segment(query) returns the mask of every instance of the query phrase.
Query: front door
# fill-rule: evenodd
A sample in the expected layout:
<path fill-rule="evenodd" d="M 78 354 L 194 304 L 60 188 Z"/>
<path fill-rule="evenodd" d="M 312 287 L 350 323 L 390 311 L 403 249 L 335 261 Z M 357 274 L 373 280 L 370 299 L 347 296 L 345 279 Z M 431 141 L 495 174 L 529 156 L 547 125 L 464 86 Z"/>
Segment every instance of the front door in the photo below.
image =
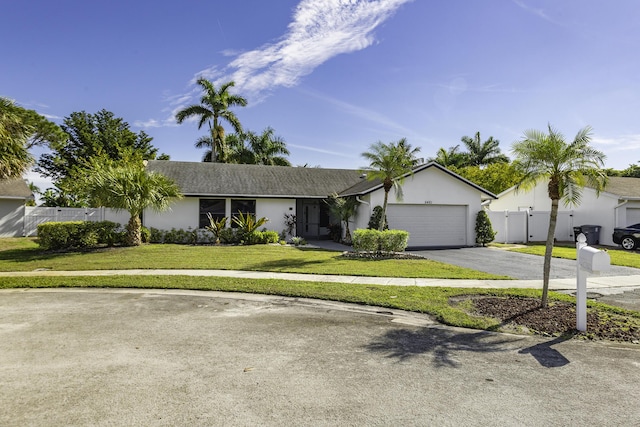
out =
<path fill-rule="evenodd" d="M 318 239 L 320 235 L 320 201 L 316 200 L 302 200 L 301 213 L 302 215 L 300 224 L 301 228 L 299 235 L 307 239 Z"/>

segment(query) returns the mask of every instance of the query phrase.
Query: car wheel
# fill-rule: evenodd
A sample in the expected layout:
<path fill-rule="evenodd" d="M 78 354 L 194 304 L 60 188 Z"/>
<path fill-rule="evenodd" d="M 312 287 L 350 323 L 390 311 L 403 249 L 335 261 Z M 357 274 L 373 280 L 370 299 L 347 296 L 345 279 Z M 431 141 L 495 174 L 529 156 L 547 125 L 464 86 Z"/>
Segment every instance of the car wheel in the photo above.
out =
<path fill-rule="evenodd" d="M 636 244 L 635 240 L 631 237 L 627 237 L 622 238 L 621 245 L 622 247 L 627 250 L 634 250 L 636 246 Z"/>

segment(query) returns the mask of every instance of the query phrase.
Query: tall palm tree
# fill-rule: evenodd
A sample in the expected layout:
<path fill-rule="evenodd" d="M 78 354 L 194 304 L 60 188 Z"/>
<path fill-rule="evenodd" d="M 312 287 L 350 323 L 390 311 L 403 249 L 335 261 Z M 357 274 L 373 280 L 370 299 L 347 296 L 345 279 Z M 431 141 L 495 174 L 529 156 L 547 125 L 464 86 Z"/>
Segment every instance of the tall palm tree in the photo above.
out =
<path fill-rule="evenodd" d="M 548 124 L 548 134 L 535 130 L 526 131 L 522 139 L 513 144 L 512 149 L 517 167 L 523 174 L 522 181 L 516 185 L 516 190 L 533 188 L 539 181 L 546 181 L 551 202 L 550 218 L 544 258 L 542 306 L 546 308 L 549 282 L 550 265 L 557 219 L 559 201 L 563 200 L 566 205 L 579 205 L 581 198 L 582 190 L 587 183 L 598 192 L 604 188 L 607 178 L 603 169 L 605 157 L 603 153 L 593 148 L 589 145 L 591 138 L 591 128 L 587 126 L 579 131 L 573 141 L 569 143 L 565 142 L 564 136 Z"/>
<path fill-rule="evenodd" d="M 291 163 L 283 156 L 290 155 L 285 142 L 281 137 L 274 135 L 274 131 L 271 127 L 267 127 L 260 135 L 250 131 L 240 134 L 232 134 L 228 135 L 228 144 L 229 152 L 228 161 L 232 163 L 287 166 L 291 166 Z"/>
<path fill-rule="evenodd" d="M 500 152 L 499 141 L 490 136 L 486 141 L 482 142 L 481 143 L 480 132 L 477 132 L 473 138 L 464 135 L 460 140 L 464 143 L 468 150 L 466 166 L 484 166 L 495 163 L 505 163 L 509 162 L 509 158 Z"/>
<path fill-rule="evenodd" d="M 147 171 L 142 163 L 136 164 L 129 162 L 120 165 L 95 163 L 95 167 L 90 174 L 85 174 L 82 186 L 87 196 L 93 205 L 109 207 L 129 212 L 130 218 L 127 227 L 127 234 L 126 243 L 131 246 L 137 246 L 141 244 L 141 216 L 146 207 L 158 211 L 164 211 L 168 209 L 172 200 L 182 197 L 178 187 L 172 180 L 161 174 Z"/>
<path fill-rule="evenodd" d="M 386 144 L 382 142 L 376 142 L 370 146 L 370 151 L 362 153 L 362 156 L 370 162 L 369 166 L 362 168 L 367 174 L 367 180 L 379 180 L 382 182 L 384 191 L 383 214 L 379 226 L 380 231 L 384 230 L 388 199 L 388 194 L 393 187 L 397 197 L 400 201 L 403 197 L 402 190 L 402 184 L 406 175 L 413 173 L 413 169 L 421 162 L 415 155 L 420 151 L 420 148 L 413 149 L 404 137 L 399 142 Z"/>
<path fill-rule="evenodd" d="M 232 81 L 223 83 L 218 90 L 211 81 L 201 77 L 197 81 L 204 92 L 200 100 L 200 104 L 196 104 L 188 106 L 176 113 L 176 120 L 180 124 L 186 119 L 192 117 L 199 117 L 198 128 L 199 130 L 203 125 L 208 124 L 211 138 L 205 141 L 198 140 L 197 146 L 207 146 L 199 143 L 206 142 L 211 144 L 210 149 L 212 150 L 211 161 L 218 162 L 226 162 L 228 155 L 225 142 L 225 131 L 220 121 L 225 121 L 231 125 L 236 133 L 242 133 L 242 127 L 238 118 L 229 108 L 236 106 L 247 106 L 247 101 L 244 97 L 237 95 L 233 95 L 228 91 L 236 84 Z"/>
<path fill-rule="evenodd" d="M 256 134 L 252 132 L 249 132 L 248 137 L 249 146 L 254 155 L 257 164 L 268 165 L 291 166 L 290 162 L 284 157 L 290 154 L 285 142 L 281 137 L 274 135 L 274 129 L 268 126 L 261 134 Z"/>
<path fill-rule="evenodd" d="M 442 166 L 447 168 L 452 167 L 460 168 L 465 166 L 467 162 L 467 154 L 459 151 L 461 145 L 458 145 L 451 147 L 447 150 L 442 147 L 438 150 L 435 157 L 429 159 L 429 161 L 434 161 Z"/>

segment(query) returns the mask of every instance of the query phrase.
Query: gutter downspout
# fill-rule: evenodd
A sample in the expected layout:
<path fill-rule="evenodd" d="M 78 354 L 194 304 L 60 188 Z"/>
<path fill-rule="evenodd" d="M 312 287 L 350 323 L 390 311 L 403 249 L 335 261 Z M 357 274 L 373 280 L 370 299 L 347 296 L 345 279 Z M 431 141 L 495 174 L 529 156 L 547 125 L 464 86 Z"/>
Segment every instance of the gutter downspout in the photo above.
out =
<path fill-rule="evenodd" d="M 356 195 L 355 200 L 358 202 L 364 204 L 368 206 L 370 206 L 370 203 L 365 201 L 359 198 L 361 197 L 357 196 Z"/>

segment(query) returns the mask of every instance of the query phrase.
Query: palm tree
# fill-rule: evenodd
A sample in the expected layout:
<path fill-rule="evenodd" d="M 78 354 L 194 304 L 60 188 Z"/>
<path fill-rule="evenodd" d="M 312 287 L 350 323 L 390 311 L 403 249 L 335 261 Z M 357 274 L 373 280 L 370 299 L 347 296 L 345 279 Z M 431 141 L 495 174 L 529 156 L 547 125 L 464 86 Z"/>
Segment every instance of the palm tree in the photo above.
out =
<path fill-rule="evenodd" d="M 413 149 L 409 143 L 403 138 L 396 143 L 392 143 L 386 144 L 382 142 L 377 142 L 371 145 L 370 151 L 362 153 L 362 156 L 369 160 L 370 164 L 362 170 L 367 173 L 367 180 L 379 180 L 382 182 L 384 191 L 383 214 L 379 226 L 380 231 L 384 230 L 389 191 L 394 188 L 397 197 L 400 201 L 403 195 L 401 187 L 405 176 L 413 173 L 413 169 L 418 165 L 420 161 L 416 156 L 420 148 Z"/>
<path fill-rule="evenodd" d="M 250 149 L 254 155 L 256 164 L 268 165 L 291 166 L 290 162 L 283 156 L 285 156 L 290 154 L 285 142 L 281 137 L 275 136 L 273 128 L 267 127 L 260 135 L 250 132 L 248 134 L 248 141 Z"/>
<path fill-rule="evenodd" d="M 121 165 L 93 163 L 95 167 L 90 174 L 86 174 L 82 186 L 93 205 L 109 207 L 119 210 L 129 211 L 130 217 L 127 227 L 127 234 L 126 243 L 131 246 L 137 246 L 141 244 L 141 216 L 146 207 L 158 211 L 164 211 L 168 209 L 173 199 L 182 197 L 177 185 L 173 181 L 161 174 L 147 171 L 142 163 L 136 164 L 129 162 Z"/>
<path fill-rule="evenodd" d="M 473 138 L 464 135 L 461 139 L 469 151 L 467 155 L 467 164 L 464 166 L 484 166 L 495 163 L 505 163 L 509 162 L 509 158 L 500 152 L 499 141 L 490 136 L 485 142 L 481 142 L 480 132 L 477 132 Z"/>
<path fill-rule="evenodd" d="M 286 147 L 286 144 L 282 138 L 274 135 L 274 131 L 271 127 L 267 127 L 260 135 L 250 131 L 240 134 L 232 134 L 228 135 L 228 144 L 229 152 L 228 161 L 232 163 L 287 166 L 291 166 L 289 161 L 283 156 L 291 154 Z"/>
<path fill-rule="evenodd" d="M 30 167 L 33 162 L 33 158 L 29 152 L 27 144 L 30 136 L 33 132 L 34 128 L 23 120 L 12 101 L 6 98 L 0 97 L 0 179 L 19 178 Z"/>
<path fill-rule="evenodd" d="M 430 161 L 434 161 L 441 165 L 441 166 L 449 168 L 450 167 L 460 168 L 465 166 L 468 158 L 467 154 L 459 151 L 460 145 L 455 146 L 451 147 L 447 150 L 441 147 L 437 152 L 436 157 L 428 159 Z"/>
<path fill-rule="evenodd" d="M 197 84 L 200 85 L 204 93 L 200 100 L 200 104 L 196 104 L 188 106 L 176 113 L 176 120 L 180 124 L 186 119 L 190 117 L 199 117 L 198 128 L 199 130 L 204 124 L 208 124 L 210 132 L 210 137 L 207 141 L 210 145 L 212 152 L 211 156 L 211 161 L 226 162 L 227 158 L 227 151 L 225 141 L 225 132 L 220 120 L 228 122 L 238 134 L 242 132 L 242 127 L 236 115 L 229 108 L 236 106 L 247 106 L 247 101 L 244 97 L 229 93 L 229 89 L 236 84 L 232 81 L 223 83 L 217 91 L 213 83 L 202 77 L 197 80 Z M 203 142 L 201 138 L 196 145 L 200 147 L 207 145 L 197 145 Z"/>
<path fill-rule="evenodd" d="M 591 133 L 591 128 L 587 126 L 579 131 L 573 141 L 569 143 L 565 142 L 564 136 L 548 124 L 548 134 L 535 130 L 526 131 L 523 138 L 512 145 L 512 152 L 516 156 L 515 163 L 518 169 L 524 174 L 520 183 L 516 185 L 516 189 L 529 189 L 535 186 L 539 181 L 548 181 L 548 194 L 551 201 L 551 211 L 544 258 L 542 307 L 546 307 L 549 281 L 550 265 L 557 219 L 559 199 L 564 201 L 565 205 L 576 205 L 580 203 L 582 189 L 587 183 L 598 192 L 604 188 L 607 178 L 603 168 L 605 155 L 601 152 L 590 147 Z"/>
<path fill-rule="evenodd" d="M 0 97 L 0 179 L 19 178 L 29 169 L 33 162 L 33 156 L 27 151 L 35 145 L 41 145 L 47 143 L 61 143 L 67 139 L 67 135 L 61 130 L 59 126 L 40 115 L 36 111 L 26 109 L 16 104 L 8 98 Z"/>
<path fill-rule="evenodd" d="M 202 162 L 213 162 L 214 160 L 213 155 L 213 151 L 214 143 L 211 135 L 206 135 L 199 138 L 198 139 L 195 144 L 195 147 L 199 149 L 205 148 L 206 150 L 202 158 Z M 225 137 L 225 142 L 227 142 L 228 137 L 229 136 Z"/>
<path fill-rule="evenodd" d="M 355 197 L 340 197 L 337 193 L 333 193 L 326 202 L 331 213 L 345 223 L 345 234 L 344 243 L 351 245 L 352 239 L 349 227 L 349 220 L 356 214 L 359 203 Z"/>

